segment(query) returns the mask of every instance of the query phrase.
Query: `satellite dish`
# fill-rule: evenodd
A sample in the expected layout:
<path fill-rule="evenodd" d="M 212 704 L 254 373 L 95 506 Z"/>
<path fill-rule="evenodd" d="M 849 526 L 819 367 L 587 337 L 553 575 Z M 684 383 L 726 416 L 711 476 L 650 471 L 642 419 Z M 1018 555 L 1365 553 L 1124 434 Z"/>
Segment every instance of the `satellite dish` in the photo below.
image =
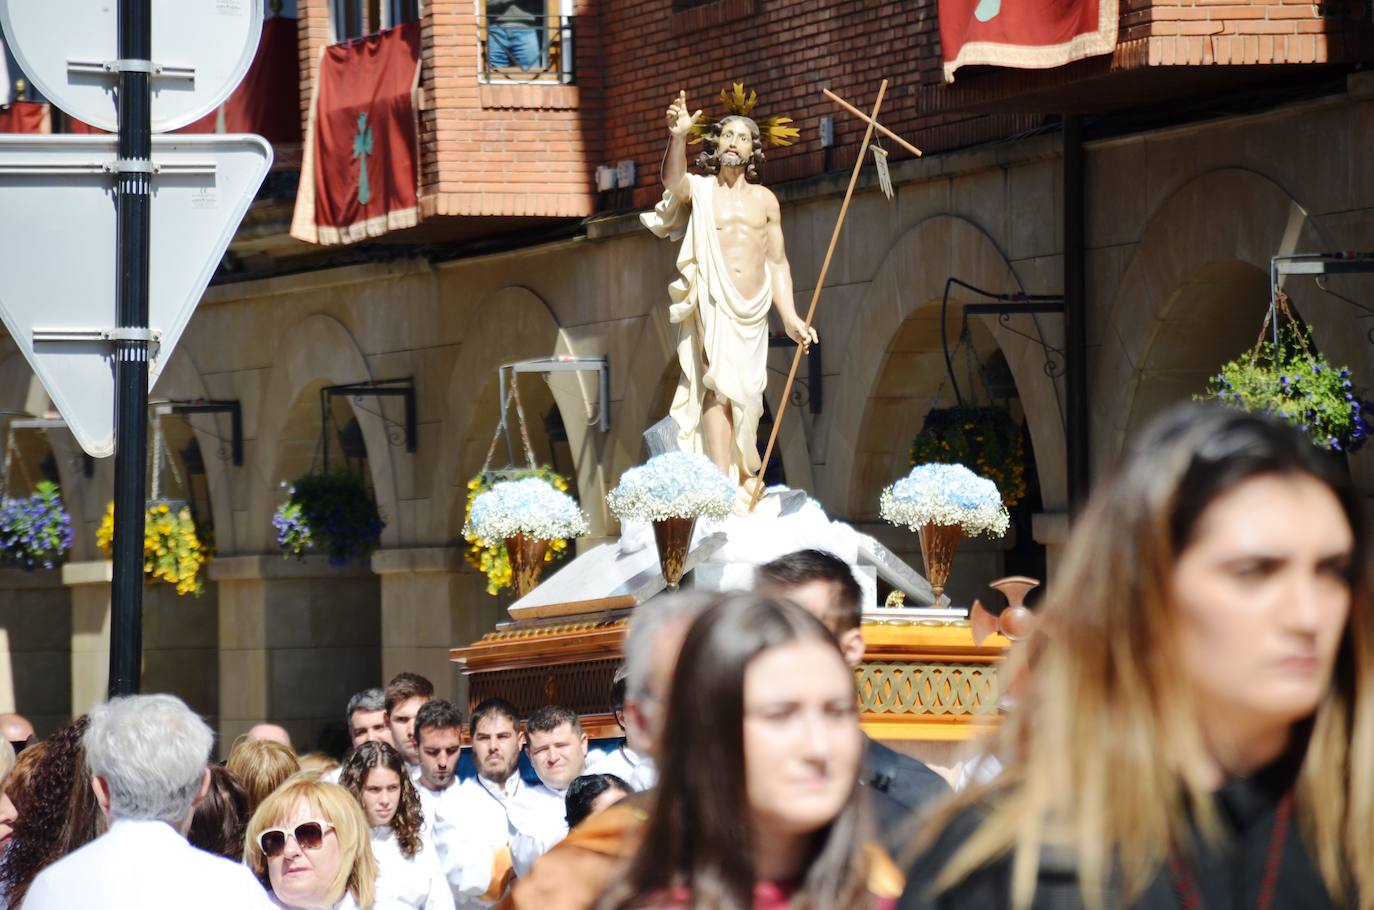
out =
<path fill-rule="evenodd" d="M 189 124 L 222 105 L 244 76 L 255 55 L 263 20 L 262 0 L 151 0 L 152 62 L 155 66 L 151 79 L 151 123 L 153 132 L 166 132 Z M 0 27 L 20 67 L 44 96 L 72 118 L 110 132 L 117 130 L 117 0 L 0 0 Z"/>

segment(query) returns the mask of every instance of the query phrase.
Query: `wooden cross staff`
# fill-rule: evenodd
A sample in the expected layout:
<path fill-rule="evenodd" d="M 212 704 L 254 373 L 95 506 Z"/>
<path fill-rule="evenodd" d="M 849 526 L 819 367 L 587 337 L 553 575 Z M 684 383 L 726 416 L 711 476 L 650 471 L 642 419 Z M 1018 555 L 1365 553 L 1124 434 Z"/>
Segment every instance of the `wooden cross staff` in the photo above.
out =
<path fill-rule="evenodd" d="M 890 138 L 915 156 L 922 156 L 919 150 L 876 121 L 889 82 L 885 79 L 881 83 L 871 115 L 865 114 L 827 89 L 823 90 L 824 95 L 867 124 L 863 139 L 822 266 L 820 270 L 805 321 L 808 328 L 812 325 L 819 299 L 856 184 L 864 163 L 875 130 Z M 792 363 L 771 433 L 751 495 L 749 510 L 753 511 L 764 491 L 763 474 L 774 450 L 804 349 L 798 344 Z"/>

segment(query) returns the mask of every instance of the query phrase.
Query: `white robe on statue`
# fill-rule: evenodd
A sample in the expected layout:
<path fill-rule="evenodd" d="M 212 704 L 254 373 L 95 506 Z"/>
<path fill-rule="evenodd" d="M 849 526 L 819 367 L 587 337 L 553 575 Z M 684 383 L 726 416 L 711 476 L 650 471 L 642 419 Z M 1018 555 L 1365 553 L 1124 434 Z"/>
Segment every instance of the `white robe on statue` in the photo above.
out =
<path fill-rule="evenodd" d="M 678 445 L 684 451 L 706 453 L 701 417 L 707 391 L 730 403 L 735 427 L 731 461 L 736 483 L 758 473 L 757 429 L 763 410 L 772 283 L 767 279 L 755 297 L 746 300 L 735 287 L 720 249 L 714 218 L 715 177 L 688 175 L 692 198 L 681 201 L 668 190 L 653 211 L 641 215 L 642 223 L 660 238 L 683 241 L 676 262 L 680 277 L 669 286 L 671 322 L 678 325 L 677 353 L 682 372 L 670 412 L 678 427 Z"/>

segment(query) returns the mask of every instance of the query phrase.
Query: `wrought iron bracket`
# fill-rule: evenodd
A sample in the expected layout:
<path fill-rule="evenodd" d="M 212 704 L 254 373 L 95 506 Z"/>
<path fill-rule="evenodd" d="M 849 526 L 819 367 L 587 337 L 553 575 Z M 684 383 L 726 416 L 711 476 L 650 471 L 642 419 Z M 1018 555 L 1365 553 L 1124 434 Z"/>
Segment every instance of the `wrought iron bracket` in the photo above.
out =
<path fill-rule="evenodd" d="M 399 397 L 403 399 L 405 412 L 404 421 L 404 440 L 406 452 L 411 453 L 417 452 L 418 424 L 415 385 L 413 377 L 378 380 L 359 383 L 332 385 L 322 388 L 320 394 L 321 432 L 323 461 L 326 471 L 329 465 L 329 403 L 333 397 L 344 396 L 355 398 L 371 397 L 382 398 Z"/>
<path fill-rule="evenodd" d="M 951 288 L 958 286 L 990 302 L 963 304 L 960 338 L 967 331 L 969 316 L 997 316 L 999 324 L 1006 330 L 1040 344 L 1045 356 L 1044 371 L 1051 379 L 1058 378 L 1064 368 L 1055 362 L 1054 357 L 1065 358 L 1065 352 L 1045 342 L 1037 323 L 1036 332 L 1041 337 L 1032 337 L 1010 326 L 1011 316 L 1045 314 L 1064 315 L 1065 301 L 1063 295 L 1027 294 L 1019 292 L 1010 294 L 990 292 L 951 276 L 947 280 L 942 299 L 940 325 L 941 342 L 948 377 L 955 393 L 956 400 L 962 404 L 962 396 L 959 389 L 947 337 L 946 322 Z"/>
<path fill-rule="evenodd" d="M 1329 295 L 1344 302 L 1368 315 L 1374 316 L 1374 309 L 1329 289 L 1324 284 L 1325 277 L 1334 274 L 1374 274 L 1374 252 L 1345 251 L 1323 253 L 1278 255 L 1271 257 L 1270 272 L 1270 291 L 1271 325 L 1276 345 L 1278 321 L 1272 311 L 1277 305 L 1281 278 L 1289 276 L 1305 276 L 1314 278 L 1318 288 Z M 1369 343 L 1374 345 L 1374 326 L 1365 333 Z"/>
<path fill-rule="evenodd" d="M 239 400 L 196 399 L 172 400 L 156 403 L 154 407 L 156 414 L 176 414 L 180 415 L 228 413 L 231 421 L 231 442 L 232 462 L 235 467 L 242 466 L 244 461 L 244 439 L 242 421 L 241 405 Z"/>
<path fill-rule="evenodd" d="M 806 382 L 809 410 L 812 415 L 820 415 L 823 407 L 823 362 L 820 344 L 809 346 L 807 353 L 808 378 Z M 797 343 L 784 333 L 769 333 L 769 347 L 794 347 Z"/>
<path fill-rule="evenodd" d="M 563 355 L 549 358 L 540 358 L 505 364 L 498 370 L 499 401 L 505 403 L 507 387 L 506 370 L 515 373 L 594 372 L 598 373 L 598 429 L 604 433 L 609 431 L 611 423 L 610 412 L 610 383 L 608 358 L 601 356 L 597 357 Z M 501 427 L 504 432 L 510 433 L 504 409 L 501 416 Z"/>

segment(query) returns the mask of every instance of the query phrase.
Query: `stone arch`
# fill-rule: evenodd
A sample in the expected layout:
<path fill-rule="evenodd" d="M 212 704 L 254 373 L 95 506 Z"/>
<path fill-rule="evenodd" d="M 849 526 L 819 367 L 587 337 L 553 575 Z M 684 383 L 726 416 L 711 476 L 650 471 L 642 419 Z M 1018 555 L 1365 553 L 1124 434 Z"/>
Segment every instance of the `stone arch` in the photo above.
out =
<path fill-rule="evenodd" d="M 230 542 L 238 539 L 235 533 L 232 488 L 234 465 L 230 456 L 231 442 L 230 420 L 226 415 L 205 415 L 188 416 L 188 423 L 204 457 L 206 483 L 208 488 L 216 539 Z M 152 393 L 152 398 L 191 399 L 207 399 L 211 396 L 189 347 L 181 345 L 175 352 L 162 371 Z"/>
<path fill-rule="evenodd" d="M 835 393 L 826 395 L 830 415 L 822 493 L 835 514 L 856 515 L 871 511 L 871 505 L 855 501 L 863 495 L 856 469 L 856 444 L 894 340 L 907 318 L 935 303 L 936 318 L 946 279 L 951 275 L 992 292 L 1023 291 L 1021 281 L 995 242 L 981 227 L 962 217 L 940 213 L 911 226 L 890 248 L 854 312 L 845 370 L 839 376 Z M 1065 508 L 1064 433 L 1057 386 L 1044 372 L 1045 354 L 1033 337 L 1043 331 L 1048 342 L 1058 345 L 1059 320 L 1042 318 L 1038 327 L 1030 316 L 1017 316 L 1004 326 L 991 317 L 979 317 L 1004 355 L 1015 380 L 1035 452 L 1043 504 L 1048 511 Z M 853 356 L 864 343 L 881 344 L 885 356 Z"/>
<path fill-rule="evenodd" d="M 1196 299 L 1199 283 L 1215 286 L 1248 274 L 1258 301 L 1245 343 L 1253 344 L 1267 303 L 1269 262 L 1273 255 L 1338 248 L 1341 238 L 1326 238 L 1306 210 L 1282 187 L 1267 176 L 1247 169 L 1223 168 L 1202 173 L 1177 189 L 1152 215 L 1121 280 L 1117 294 L 1102 318 L 1103 332 L 1101 350 L 1093 376 L 1094 448 L 1099 464 L 1119 452 L 1131 427 L 1168 397 L 1167 391 L 1151 386 L 1150 369 L 1166 346 L 1177 348 L 1171 362 L 1184 362 L 1193 372 L 1214 370 L 1235 353 L 1235 339 L 1216 340 L 1215 333 L 1177 331 L 1190 299 Z M 1295 306 L 1312 328 L 1317 346 L 1331 358 L 1350 365 L 1368 381 L 1369 353 L 1362 348 L 1363 334 L 1349 331 L 1353 313 L 1305 281 L 1294 280 L 1286 284 Z"/>
<path fill-rule="evenodd" d="M 432 480 L 430 535 L 437 540 L 452 540 L 461 536 L 463 507 L 466 497 L 464 466 L 475 459 L 479 466 L 492 426 L 474 426 L 482 414 L 477 401 L 488 383 L 495 387 L 498 366 L 512 361 L 577 353 L 546 302 L 524 286 L 508 286 L 487 297 L 476 310 L 483 313 L 501 313 L 501 318 L 478 319 L 464 336 L 449 381 L 439 438 L 450 442 L 440 454 Z M 592 537 L 605 534 L 604 484 L 597 447 L 599 430 L 587 424 L 598 403 L 595 374 L 550 374 L 549 388 L 554 403 L 563 417 L 573 458 L 579 499 L 591 519 Z M 528 374 L 522 382 L 522 394 L 528 387 Z M 472 450 L 477 444 L 484 448 L 480 453 Z M 538 417 L 527 412 L 527 418 L 537 421 Z"/>
<path fill-rule="evenodd" d="M 75 533 L 70 558 L 82 560 L 98 557 L 93 530 L 106 501 L 98 496 L 101 473 L 97 472 L 93 478 L 86 478 L 83 470 L 84 454 L 72 435 L 65 431 L 52 431 L 45 434 L 57 466 L 60 488 L 66 510 L 72 519 Z M 0 409 L 9 414 L 41 416 L 54 410 L 51 401 L 38 378 L 11 339 L 5 338 L 2 350 L 8 351 L 0 356 Z M 8 418 L 0 423 L 0 432 L 8 433 Z M 0 437 L 0 459 L 3 459 L 4 440 Z M 112 465 L 113 458 L 102 461 Z M 10 496 L 21 491 L 10 490 Z"/>
<path fill-rule="evenodd" d="M 238 552 L 255 552 L 272 550 L 271 515 L 277 504 L 279 482 L 292 479 L 277 476 L 281 460 L 280 445 L 294 406 L 311 387 L 365 381 L 374 378 L 365 357 L 350 332 L 338 319 L 320 314 L 308 315 L 283 331 L 273 358 L 273 367 L 263 388 L 254 447 L 255 465 L 247 523 L 236 523 Z M 384 420 L 370 408 L 360 408 L 351 404 L 368 452 L 368 463 L 377 503 L 387 523 L 382 535 L 382 546 L 395 547 L 401 540 L 395 463 Z"/>

